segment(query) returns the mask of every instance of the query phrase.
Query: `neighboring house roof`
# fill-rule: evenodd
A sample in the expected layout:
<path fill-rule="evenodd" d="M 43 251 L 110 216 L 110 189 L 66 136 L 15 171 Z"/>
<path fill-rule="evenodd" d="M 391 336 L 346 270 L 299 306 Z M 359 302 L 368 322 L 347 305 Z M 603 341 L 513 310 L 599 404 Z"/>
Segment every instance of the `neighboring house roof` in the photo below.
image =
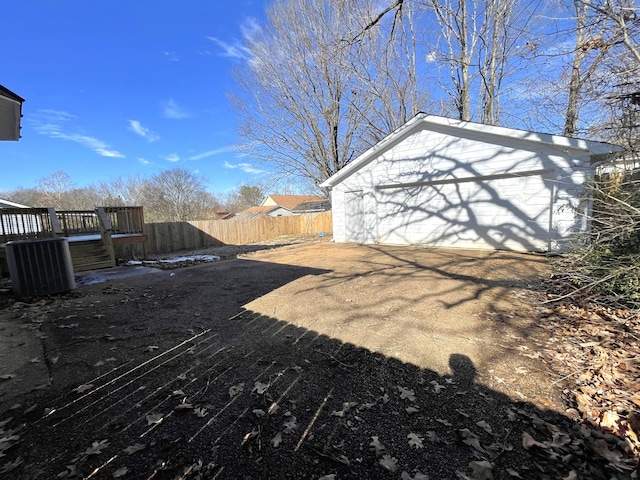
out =
<path fill-rule="evenodd" d="M 5 87 L 0 84 L 0 140 L 19 140 L 20 136 L 20 125 L 22 114 L 22 104 L 25 100 Z"/>
<path fill-rule="evenodd" d="M 220 220 L 225 220 L 234 217 L 234 214 L 230 212 L 226 211 L 215 211 L 214 214 L 215 219 Z"/>
<path fill-rule="evenodd" d="M 304 202 L 295 207 L 292 211 L 292 213 L 304 213 L 321 212 L 331 210 L 331 202 L 327 199 L 320 201 L 312 201 Z"/>
<path fill-rule="evenodd" d="M 449 132 L 452 136 L 459 132 L 470 132 L 498 137 L 515 139 L 569 149 L 588 151 L 593 160 L 599 160 L 608 155 L 622 151 L 621 147 L 603 142 L 599 142 L 548 134 L 462 121 L 423 113 L 419 113 L 402 126 L 397 129 L 358 157 L 319 186 L 323 188 L 331 188 L 374 159 L 384 150 L 392 146 L 418 129 L 423 128 Z"/>
<path fill-rule="evenodd" d="M 263 201 L 261 206 L 279 206 L 291 211 L 301 204 L 301 203 L 313 201 L 321 201 L 325 199 L 317 195 L 281 195 L 275 194 L 273 195 L 268 195 Z"/>
<path fill-rule="evenodd" d="M 28 206 L 9 201 L 8 200 L 0 199 L 0 208 L 31 208 Z"/>
<path fill-rule="evenodd" d="M 256 206 L 250 207 L 237 213 L 235 217 L 254 217 L 263 215 L 267 215 L 273 210 L 279 208 L 277 205 L 275 206 Z"/>

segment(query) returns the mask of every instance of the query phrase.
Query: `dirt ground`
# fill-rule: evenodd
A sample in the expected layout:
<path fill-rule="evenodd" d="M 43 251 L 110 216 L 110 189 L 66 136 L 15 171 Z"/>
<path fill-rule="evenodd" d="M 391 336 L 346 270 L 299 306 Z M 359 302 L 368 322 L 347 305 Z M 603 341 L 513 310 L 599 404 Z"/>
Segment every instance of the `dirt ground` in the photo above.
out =
<path fill-rule="evenodd" d="M 377 479 L 631 478 L 630 466 L 593 453 L 598 440 L 615 447 L 616 438 L 589 430 L 567 417 L 563 393 L 539 354 L 553 338 L 538 324 L 530 294 L 550 267 L 544 257 L 514 253 L 351 245 L 315 242 L 247 254 L 234 258 L 85 286 L 62 296 L 16 302 L 5 294 L 0 314 L 2 333 L 0 360 L 0 473 L 4 478 L 259 479 Z"/>

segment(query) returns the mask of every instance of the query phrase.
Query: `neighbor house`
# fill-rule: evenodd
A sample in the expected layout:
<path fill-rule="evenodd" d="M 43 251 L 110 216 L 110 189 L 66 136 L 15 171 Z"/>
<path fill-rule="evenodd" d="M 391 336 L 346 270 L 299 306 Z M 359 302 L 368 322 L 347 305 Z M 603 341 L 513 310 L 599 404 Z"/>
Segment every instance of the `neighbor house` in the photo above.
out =
<path fill-rule="evenodd" d="M 22 112 L 22 105 L 25 100 L 10 90 L 0 85 L 0 140 L 11 140 L 16 141 L 20 139 L 21 122 Z"/>
<path fill-rule="evenodd" d="M 412 245 L 550 252 L 562 251 L 576 234 L 588 231 L 587 215 L 592 202 L 584 193 L 587 182 L 592 178 L 594 166 L 622 149 L 610 144 L 461 121 L 420 113 L 320 185 L 331 191 L 333 218 L 333 237 L 335 241 L 371 244 Z"/>
<path fill-rule="evenodd" d="M 322 197 L 317 195 L 275 195 L 267 195 L 260 206 L 254 206 L 240 212 L 235 216 L 248 218 L 246 217 L 270 216 L 274 217 L 296 215 L 303 213 L 311 213 L 303 208 L 298 208 L 310 202 L 322 202 L 327 200 Z"/>

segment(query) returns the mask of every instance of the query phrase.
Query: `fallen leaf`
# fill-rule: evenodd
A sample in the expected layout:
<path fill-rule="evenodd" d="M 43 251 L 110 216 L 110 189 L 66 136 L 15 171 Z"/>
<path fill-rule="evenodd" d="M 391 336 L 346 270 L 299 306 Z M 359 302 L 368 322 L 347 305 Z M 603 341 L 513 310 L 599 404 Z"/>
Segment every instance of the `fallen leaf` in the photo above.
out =
<path fill-rule="evenodd" d="M 109 444 L 108 440 L 105 439 L 98 442 L 93 442 L 91 447 L 87 448 L 85 452 L 86 455 L 96 455 L 101 454 L 103 449 L 108 448 Z"/>
<path fill-rule="evenodd" d="M 12 379 L 16 377 L 16 374 L 10 373 L 12 374 L 8 374 L 0 375 L 0 380 L 8 380 Z"/>
<path fill-rule="evenodd" d="M 400 392 L 400 398 L 403 399 L 407 399 L 412 402 L 415 401 L 416 397 L 415 396 L 415 392 L 412 390 L 399 386 L 397 387 Z"/>
<path fill-rule="evenodd" d="M 594 451 L 599 455 L 615 465 L 617 467 L 626 470 L 633 470 L 634 466 L 630 464 L 625 462 L 623 454 L 618 450 L 609 450 L 608 446 L 605 440 L 600 439 L 595 441 L 594 447 Z"/>
<path fill-rule="evenodd" d="M 434 390 L 436 394 L 438 394 L 447 387 L 438 383 L 438 382 L 434 380 L 430 382 L 434 387 Z"/>
<path fill-rule="evenodd" d="M 492 434 L 492 428 L 490 424 L 484 420 L 483 420 L 476 423 L 477 426 L 483 429 L 490 434 Z"/>
<path fill-rule="evenodd" d="M 411 414 L 419 412 L 419 408 L 415 406 L 410 406 L 405 409 L 409 415 L 410 414 Z"/>
<path fill-rule="evenodd" d="M 425 475 L 417 471 L 413 477 L 408 473 L 409 472 L 403 471 L 401 475 L 401 480 L 429 480 L 429 479 L 428 475 Z"/>
<path fill-rule="evenodd" d="M 258 418 L 262 418 L 267 414 L 261 409 L 255 409 L 251 412 Z"/>
<path fill-rule="evenodd" d="M 208 414 L 208 410 L 205 408 L 199 407 L 201 408 L 195 408 L 194 410 L 194 414 L 200 418 L 203 418 L 207 416 Z"/>
<path fill-rule="evenodd" d="M 136 443 L 132 445 L 127 447 L 122 451 L 127 455 L 131 455 L 145 448 L 145 445 L 138 443 Z"/>
<path fill-rule="evenodd" d="M 295 416 L 292 416 L 288 421 L 284 423 L 285 428 L 284 433 L 287 434 L 292 433 L 297 426 L 297 420 Z"/>
<path fill-rule="evenodd" d="M 255 392 L 260 395 L 264 394 L 267 389 L 268 389 L 269 385 L 258 381 L 254 384 L 253 390 L 252 388 L 252 393 Z"/>
<path fill-rule="evenodd" d="M 423 437 L 415 433 L 409 433 L 407 437 L 409 439 L 408 442 L 411 447 L 415 447 L 416 449 L 420 449 L 424 447 L 423 442 Z"/>
<path fill-rule="evenodd" d="M 282 441 L 282 436 L 281 432 L 278 432 L 271 441 L 273 447 L 277 448 L 280 444 Z"/>
<path fill-rule="evenodd" d="M 388 454 L 386 454 L 382 456 L 383 457 L 379 460 L 379 464 L 384 468 L 391 472 L 395 472 L 398 468 L 398 460 L 394 457 Z"/>
<path fill-rule="evenodd" d="M 493 474 L 492 472 L 493 466 L 490 462 L 486 461 L 473 461 L 469 463 L 469 467 L 472 469 L 472 473 L 471 478 L 474 480 L 493 480 Z"/>
<path fill-rule="evenodd" d="M 148 425 L 152 425 L 161 423 L 163 418 L 163 414 L 161 413 L 159 414 L 150 414 L 146 416 L 146 418 Z"/>
<path fill-rule="evenodd" d="M 371 436 L 372 440 L 369 444 L 370 449 L 375 451 L 375 453 L 376 457 L 380 456 L 382 451 L 385 449 L 384 445 L 379 441 L 379 437 L 377 436 Z"/>
<path fill-rule="evenodd" d="M 506 470 L 508 474 L 512 476 L 513 477 L 522 479 L 523 478 L 516 470 L 511 468 L 507 468 Z"/>
<path fill-rule="evenodd" d="M 477 436 L 467 429 L 462 429 L 458 431 L 460 432 L 464 439 L 462 442 L 470 446 L 479 451 L 486 453 L 486 451 L 481 445 L 479 440 Z"/>
<path fill-rule="evenodd" d="M 523 432 L 523 436 L 522 443 L 523 447 L 527 450 L 533 446 L 537 446 L 544 449 L 550 448 L 546 444 L 536 441 L 529 433 L 525 432 Z"/>
<path fill-rule="evenodd" d="M 244 382 L 230 387 L 229 389 L 229 393 L 230 397 L 234 397 L 240 393 L 244 390 Z"/>
<path fill-rule="evenodd" d="M 113 472 L 112 476 L 114 477 L 112 478 L 119 478 L 125 476 L 128 472 L 129 471 L 127 467 L 125 466 L 123 467 L 122 467 Z"/>
<path fill-rule="evenodd" d="M 144 348 L 144 352 L 152 352 L 159 349 L 159 346 L 153 345 L 151 345 Z"/>
<path fill-rule="evenodd" d="M 328 475 L 324 475 L 318 478 L 318 480 L 336 480 L 336 474 L 326 474 Z"/>

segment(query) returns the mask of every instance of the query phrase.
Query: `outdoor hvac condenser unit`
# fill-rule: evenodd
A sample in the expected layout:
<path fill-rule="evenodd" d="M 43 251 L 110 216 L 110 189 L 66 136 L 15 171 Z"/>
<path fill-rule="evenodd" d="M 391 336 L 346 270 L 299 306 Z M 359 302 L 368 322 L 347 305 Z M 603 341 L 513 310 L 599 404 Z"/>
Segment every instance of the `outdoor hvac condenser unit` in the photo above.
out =
<path fill-rule="evenodd" d="M 65 292 L 76 288 L 73 267 L 67 238 L 46 239 L 6 242 L 6 257 L 14 293 L 19 296 L 42 295 Z"/>

